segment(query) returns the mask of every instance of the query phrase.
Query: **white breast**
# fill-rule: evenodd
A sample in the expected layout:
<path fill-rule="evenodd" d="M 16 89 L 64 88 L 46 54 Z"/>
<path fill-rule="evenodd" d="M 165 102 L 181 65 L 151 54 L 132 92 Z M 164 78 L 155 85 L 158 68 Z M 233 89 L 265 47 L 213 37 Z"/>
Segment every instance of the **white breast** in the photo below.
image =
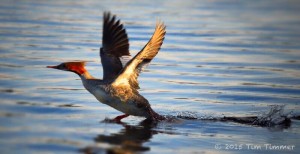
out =
<path fill-rule="evenodd" d="M 122 102 L 120 98 L 113 96 L 107 91 L 105 91 L 104 85 L 96 85 L 92 83 L 85 81 L 87 80 L 82 80 L 83 82 L 84 87 L 92 94 L 95 96 L 98 101 L 102 103 L 110 106 L 124 113 L 132 115 L 139 116 L 147 117 L 148 115 L 146 112 L 137 107 L 135 103 L 130 101 L 128 102 Z"/>

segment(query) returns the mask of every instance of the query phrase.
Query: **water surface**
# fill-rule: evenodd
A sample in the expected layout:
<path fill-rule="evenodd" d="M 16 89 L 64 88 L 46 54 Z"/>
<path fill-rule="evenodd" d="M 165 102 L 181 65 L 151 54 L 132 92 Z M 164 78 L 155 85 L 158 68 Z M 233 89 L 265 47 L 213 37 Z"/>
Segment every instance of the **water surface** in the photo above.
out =
<path fill-rule="evenodd" d="M 146 71 L 139 76 L 141 94 L 149 100 L 155 110 L 161 114 L 175 116 L 180 114 L 201 117 L 236 116 L 256 116 L 268 111 L 272 105 L 285 105 L 285 113 L 299 114 L 300 90 L 300 4 L 297 0 L 281 1 L 277 0 L 255 1 L 236 1 L 232 0 L 218 1 L 170 1 L 114 1 L 80 0 L 41 1 L 1 0 L 0 11 L 0 59 L 0 99 L 0 153 L 77 153 L 134 152 L 157 153 L 300 153 L 300 121 L 294 120 L 289 128 L 267 128 L 228 122 L 218 122 L 195 120 L 183 120 L 153 124 L 144 123 L 142 118 L 132 117 L 125 119 L 123 124 L 105 123 L 103 119 L 116 117 L 120 112 L 97 102 L 95 98 L 84 89 L 77 75 L 71 73 L 47 69 L 46 65 L 55 65 L 61 62 L 79 60 L 89 61 L 86 68 L 96 77 L 102 78 L 102 68 L 98 55 L 102 34 L 102 13 L 108 10 L 117 15 L 125 26 L 129 35 L 131 54 L 135 54 L 146 44 L 154 30 L 156 20 L 161 19 L 167 26 L 167 34 L 161 50 Z M 265 144 L 295 146 L 292 150 L 274 150 L 265 148 Z M 251 144 L 261 148 L 252 148 Z"/>

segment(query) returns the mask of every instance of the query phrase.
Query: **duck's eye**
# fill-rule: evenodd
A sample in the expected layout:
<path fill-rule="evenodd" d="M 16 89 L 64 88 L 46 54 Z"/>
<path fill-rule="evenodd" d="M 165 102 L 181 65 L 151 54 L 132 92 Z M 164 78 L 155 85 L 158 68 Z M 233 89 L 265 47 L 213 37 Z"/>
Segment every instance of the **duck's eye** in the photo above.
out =
<path fill-rule="evenodd" d="M 58 68 L 59 69 L 63 69 L 61 70 L 66 69 L 66 67 L 65 63 L 63 63 L 59 65 Z"/>

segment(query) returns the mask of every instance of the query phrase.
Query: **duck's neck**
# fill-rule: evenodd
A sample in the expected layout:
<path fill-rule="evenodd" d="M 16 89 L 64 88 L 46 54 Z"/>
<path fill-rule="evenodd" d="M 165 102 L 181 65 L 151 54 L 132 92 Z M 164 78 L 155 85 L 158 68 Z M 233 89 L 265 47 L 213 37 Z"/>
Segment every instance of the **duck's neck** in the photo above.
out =
<path fill-rule="evenodd" d="M 69 70 L 77 74 L 82 78 L 80 79 L 93 79 L 94 77 L 93 78 L 85 68 L 84 65 L 80 64 L 82 65 L 73 65 L 69 66 Z"/>
<path fill-rule="evenodd" d="M 85 70 L 81 75 L 80 73 L 80 77 L 83 79 L 93 79 L 95 78 L 91 75 L 90 74 L 89 72 Z"/>
<path fill-rule="evenodd" d="M 94 77 L 90 75 L 88 71 L 84 71 L 83 73 L 79 75 L 81 79 L 82 83 L 86 90 L 87 90 L 91 93 L 93 94 L 94 90 L 93 91 L 94 87 L 92 83 L 91 85 L 92 82 L 91 81 L 90 83 L 91 79 L 95 79 Z"/>

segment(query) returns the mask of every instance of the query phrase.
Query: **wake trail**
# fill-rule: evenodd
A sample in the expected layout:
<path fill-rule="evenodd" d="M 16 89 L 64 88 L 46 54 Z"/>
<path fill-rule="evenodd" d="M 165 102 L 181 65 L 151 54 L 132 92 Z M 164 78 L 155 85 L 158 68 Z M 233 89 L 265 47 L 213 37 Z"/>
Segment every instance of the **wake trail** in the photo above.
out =
<path fill-rule="evenodd" d="M 256 116 L 235 117 L 233 116 L 224 116 L 218 117 L 202 115 L 198 115 L 197 113 L 193 112 L 183 111 L 185 112 L 178 112 L 176 116 L 172 116 L 168 115 L 164 117 L 169 120 L 173 120 L 171 119 L 178 118 L 186 120 L 197 120 L 210 121 L 231 122 L 239 123 L 243 124 L 250 125 L 265 127 L 274 127 L 289 128 L 293 119 L 299 120 L 300 115 L 293 115 L 292 112 L 286 113 L 284 113 L 284 105 L 271 105 L 269 111 Z"/>

